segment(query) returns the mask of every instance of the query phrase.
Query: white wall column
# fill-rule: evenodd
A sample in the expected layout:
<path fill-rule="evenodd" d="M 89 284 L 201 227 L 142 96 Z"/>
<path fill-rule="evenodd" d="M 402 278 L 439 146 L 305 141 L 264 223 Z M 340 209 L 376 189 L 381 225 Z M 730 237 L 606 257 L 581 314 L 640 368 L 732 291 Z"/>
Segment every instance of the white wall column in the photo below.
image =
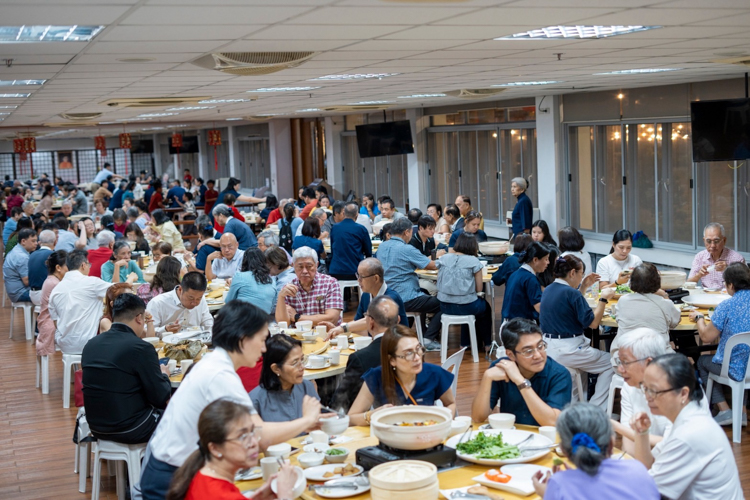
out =
<path fill-rule="evenodd" d="M 153 134 L 152 137 L 154 148 L 154 177 L 157 178 L 161 177 L 163 167 L 162 160 L 161 148 L 160 139 L 158 134 Z"/>
<path fill-rule="evenodd" d="M 344 131 L 344 126 L 345 120 L 343 116 L 329 117 L 324 119 L 326 151 L 326 179 L 333 189 L 341 194 L 338 198 L 345 197 L 350 187 L 344 186 L 344 177 L 342 167 L 341 133 Z"/>
<path fill-rule="evenodd" d="M 229 159 L 229 169 L 230 177 L 236 177 L 236 170 L 237 172 L 236 163 L 239 159 L 238 143 L 234 126 L 228 126 L 228 143 L 227 143 Z"/>
<path fill-rule="evenodd" d="M 293 182 L 292 157 L 291 124 L 289 119 L 275 119 L 268 122 L 269 134 L 269 140 L 271 175 L 271 186 L 272 192 L 276 194 L 278 199 L 292 197 L 296 198 L 296 191 Z"/>
<path fill-rule="evenodd" d="M 426 208 L 429 203 L 426 183 L 423 181 L 426 177 L 427 167 L 427 149 L 426 132 L 428 117 L 424 117 L 422 109 L 406 109 L 406 117 L 410 121 L 415 152 L 412 154 L 407 155 L 408 179 L 408 200 L 410 208 L 419 208 L 426 214 Z"/>
<path fill-rule="evenodd" d="M 207 162 L 207 148 L 206 130 L 200 129 L 197 134 L 198 138 L 199 151 L 198 160 L 198 176 L 207 181 L 207 168 L 206 170 Z"/>
<path fill-rule="evenodd" d="M 537 166 L 538 194 L 540 217 L 547 222 L 552 235 L 556 235 L 558 229 L 564 225 L 564 212 L 561 205 L 564 198 L 564 190 L 567 186 L 567 182 L 563 182 L 564 176 L 564 167 L 562 159 L 561 129 L 562 113 L 562 102 L 559 96 L 537 96 L 536 102 Z"/>

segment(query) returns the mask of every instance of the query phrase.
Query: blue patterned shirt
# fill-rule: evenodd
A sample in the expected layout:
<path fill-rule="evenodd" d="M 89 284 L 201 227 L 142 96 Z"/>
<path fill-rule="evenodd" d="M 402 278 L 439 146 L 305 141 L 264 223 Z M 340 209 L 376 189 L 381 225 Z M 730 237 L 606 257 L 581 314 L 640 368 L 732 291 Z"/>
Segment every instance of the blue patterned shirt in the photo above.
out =
<path fill-rule="evenodd" d="M 422 295 L 419 285 L 419 278 L 414 271 L 428 266 L 431 261 L 418 250 L 412 246 L 407 244 L 399 237 L 393 237 L 379 246 L 377 257 L 382 263 L 384 270 L 384 280 L 390 288 L 397 292 L 405 303 Z"/>
<path fill-rule="evenodd" d="M 731 298 L 720 303 L 711 317 L 711 321 L 721 333 L 717 350 L 712 361 L 718 364 L 723 364 L 725 346 L 730 337 L 739 333 L 750 332 L 750 294 L 750 290 L 739 290 Z M 734 380 L 739 381 L 744 379 L 750 353 L 750 348 L 746 345 L 742 344 L 735 347 L 732 351 L 730 359 L 729 376 Z"/>

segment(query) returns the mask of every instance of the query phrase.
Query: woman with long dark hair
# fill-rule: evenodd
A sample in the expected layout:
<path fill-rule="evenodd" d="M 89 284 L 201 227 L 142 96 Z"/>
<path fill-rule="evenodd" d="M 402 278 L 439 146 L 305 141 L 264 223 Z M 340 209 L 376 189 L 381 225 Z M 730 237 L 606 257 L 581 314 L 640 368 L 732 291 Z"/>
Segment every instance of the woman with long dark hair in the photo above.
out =
<path fill-rule="evenodd" d="M 310 217 L 302 224 L 302 235 L 294 237 L 292 251 L 305 246 L 313 249 L 318 255 L 319 261 L 324 262 L 326 254 L 322 241 L 320 239 L 321 231 L 319 219 L 315 217 Z"/>
<path fill-rule="evenodd" d="M 156 271 L 151 284 L 147 283 L 140 286 L 137 291 L 137 295 L 147 304 L 151 299 L 160 294 L 172 291 L 180 282 L 183 272 L 182 265 L 178 259 L 172 256 L 168 256 L 161 259 L 156 266 Z"/>
<path fill-rule="evenodd" d="M 229 301 L 235 299 L 254 304 L 266 313 L 270 314 L 276 297 L 276 289 L 264 253 L 256 247 L 251 247 L 245 251 L 239 272 L 235 273 L 225 300 Z"/>
<path fill-rule="evenodd" d="M 285 334 L 278 334 L 267 339 L 259 385 L 250 392 L 250 397 L 256 410 L 262 419 L 267 422 L 285 422 L 302 417 L 302 406 L 305 395 L 319 399 L 314 383 L 303 378 L 307 356 L 304 355 L 301 342 Z"/>
<path fill-rule="evenodd" d="M 136 222 L 132 222 L 126 226 L 125 235 L 128 241 L 136 243 L 135 247 L 135 251 L 142 252 L 147 255 L 151 250 L 149 245 L 145 238 L 144 234 Z"/>
<path fill-rule="evenodd" d="M 260 217 L 265 220 L 267 219 L 270 213 L 274 210 L 278 208 L 279 204 L 277 197 L 273 194 L 268 194 L 266 198 L 265 208 L 260 212 Z"/>
<path fill-rule="evenodd" d="M 558 231 L 559 247 L 562 257 L 569 255 L 573 255 L 579 258 L 583 262 L 585 275 L 589 274 L 592 267 L 590 254 L 584 250 L 585 242 L 584 238 L 578 230 L 571 226 L 566 226 Z"/>
<path fill-rule="evenodd" d="M 47 214 L 51 211 L 54 204 L 54 187 L 50 184 L 46 184 L 43 191 L 41 200 L 35 209 L 34 213 L 36 214 L 43 213 L 41 214 L 47 213 Z"/>
<path fill-rule="evenodd" d="M 371 407 L 378 408 L 401 405 L 417 405 L 432 406 L 439 399 L 453 416 L 455 410 L 455 402 L 451 387 L 454 375 L 437 365 L 423 362 L 425 349 L 420 343 L 414 331 L 402 325 L 396 325 L 385 332 L 381 344 L 381 366 L 368 370 L 361 378 L 365 381 L 349 411 L 351 425 L 370 425 Z"/>
<path fill-rule="evenodd" d="M 538 220 L 532 223 L 531 235 L 534 241 L 540 242 L 551 245 L 557 246 L 557 243 L 551 235 L 546 221 L 542 220 Z"/>
<path fill-rule="evenodd" d="M 283 208 L 283 218 L 278 221 L 278 226 L 280 230 L 287 225 L 291 225 L 291 233 L 293 239 L 296 232 L 299 225 L 304 224 L 304 220 L 299 217 L 299 208 L 293 203 L 287 203 Z M 291 252 L 291 249 L 287 250 Z"/>
<path fill-rule="evenodd" d="M 152 184 L 153 192 L 149 201 L 148 210 L 152 215 L 157 209 L 161 209 L 165 208 L 163 201 L 164 200 L 162 190 L 163 189 L 161 180 L 156 179 Z"/>
<path fill-rule="evenodd" d="M 550 250 L 545 244 L 533 242 L 518 256 L 521 267 L 508 278 L 504 295 L 502 314 L 503 320 L 509 320 L 515 318 L 522 318 L 532 320 L 537 320 L 539 316 L 540 306 L 542 295 L 542 289 L 536 274 L 542 273 L 548 267 Z"/>
<path fill-rule="evenodd" d="M 198 420 L 198 449 L 191 454 L 185 462 L 174 474 L 172 482 L 166 496 L 166 500 L 241 500 L 246 498 L 233 483 L 236 471 L 257 465 L 258 461 L 260 434 L 253 419 L 253 411 L 251 407 L 242 405 L 222 397 L 211 403 L 203 409 Z M 276 476 L 277 490 L 275 494 L 270 490 L 270 481 L 253 492 L 261 499 L 276 498 L 291 499 L 297 475 L 292 464 L 284 463 Z"/>
<path fill-rule="evenodd" d="M 149 227 L 155 235 L 151 237 L 151 241 L 158 242 L 163 241 L 170 244 L 174 253 L 182 253 L 186 251 L 182 239 L 182 235 L 176 227 L 174 223 L 170 220 L 168 214 L 162 210 L 154 210 L 151 215 L 153 219 Z"/>
<path fill-rule="evenodd" d="M 601 277 L 600 288 L 627 284 L 630 279 L 630 275 L 633 269 L 643 262 L 638 256 L 631 254 L 633 238 L 631 233 L 625 228 L 614 233 L 610 254 L 601 259 L 598 263 L 596 269 L 596 273 Z"/>

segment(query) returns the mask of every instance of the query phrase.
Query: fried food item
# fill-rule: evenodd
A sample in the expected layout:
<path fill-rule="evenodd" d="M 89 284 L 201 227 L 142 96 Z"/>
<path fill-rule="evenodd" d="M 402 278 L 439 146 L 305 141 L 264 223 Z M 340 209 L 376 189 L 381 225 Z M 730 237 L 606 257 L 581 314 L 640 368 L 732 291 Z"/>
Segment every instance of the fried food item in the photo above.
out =
<path fill-rule="evenodd" d="M 339 473 L 335 472 L 327 472 L 323 474 L 324 479 L 325 478 L 329 478 L 333 477 L 337 474 Z"/>
<path fill-rule="evenodd" d="M 343 469 L 342 474 L 343 476 L 347 476 L 356 474 L 359 470 L 350 463 L 347 463 Z"/>
<path fill-rule="evenodd" d="M 500 496 L 496 494 L 486 487 L 477 485 L 472 487 L 467 490 L 468 493 L 473 494 L 485 496 L 493 500 L 504 500 L 504 497 Z"/>

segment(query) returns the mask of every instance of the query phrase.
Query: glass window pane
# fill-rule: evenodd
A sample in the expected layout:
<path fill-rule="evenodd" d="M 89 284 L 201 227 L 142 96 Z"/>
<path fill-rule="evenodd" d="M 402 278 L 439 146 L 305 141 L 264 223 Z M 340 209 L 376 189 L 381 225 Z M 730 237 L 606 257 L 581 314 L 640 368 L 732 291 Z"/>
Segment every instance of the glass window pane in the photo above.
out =
<path fill-rule="evenodd" d="M 477 131 L 459 132 L 460 168 L 461 172 L 460 183 L 460 194 L 470 198 L 474 208 L 477 208 L 478 196 L 479 189 L 478 184 L 477 147 Z M 455 201 L 454 197 L 451 201 Z"/>
<path fill-rule="evenodd" d="M 693 191 L 690 186 L 693 175 L 692 168 L 692 150 L 689 135 L 690 123 L 669 123 L 662 125 L 661 142 L 659 149 L 661 153 L 661 163 L 659 171 L 658 191 L 659 205 L 658 215 L 659 225 L 658 240 L 693 245 Z"/>
<path fill-rule="evenodd" d="M 535 106 L 525 106 L 527 107 L 508 108 L 508 121 L 535 121 L 535 114 L 536 110 Z"/>
<path fill-rule="evenodd" d="M 568 130 L 568 163 L 571 176 L 570 189 L 570 209 L 571 225 L 583 230 L 596 231 L 594 216 L 595 210 L 595 184 L 593 127 L 588 126 L 574 127 L 570 126 Z"/>
<path fill-rule="evenodd" d="M 618 124 L 610 126 L 597 126 L 597 174 L 598 190 L 597 196 L 598 204 L 597 209 L 598 233 L 613 234 L 623 226 L 622 143 L 622 139 L 615 139 L 615 133 L 620 134 L 621 128 Z"/>
<path fill-rule="evenodd" d="M 497 131 L 479 131 L 477 136 L 478 142 L 478 150 L 477 150 L 479 170 L 479 195 L 478 199 L 475 203 L 475 208 L 483 213 L 484 219 L 500 221 L 499 202 L 498 192 L 499 188 L 499 167 L 497 163 L 497 157 L 498 135 Z"/>
<path fill-rule="evenodd" d="M 439 192 L 443 195 L 442 202 L 444 207 L 448 204 L 454 202 L 459 193 L 459 181 L 458 134 L 458 132 L 445 132 L 443 160 L 441 167 L 442 167 L 442 175 L 438 173 L 439 183 Z"/>
<path fill-rule="evenodd" d="M 736 163 L 743 166 L 737 169 L 738 182 L 737 183 L 736 195 L 738 208 L 738 240 L 734 249 L 738 251 L 746 252 L 750 252 L 750 231 L 746 230 L 750 227 L 750 173 L 748 173 L 748 163 L 740 161 Z"/>
<path fill-rule="evenodd" d="M 656 239 L 656 189 L 655 166 L 657 145 L 661 143 L 662 125 L 651 124 L 625 125 L 625 138 L 627 145 L 627 184 L 626 188 L 627 198 L 627 226 L 632 232 L 643 231 L 652 239 Z M 619 129 L 608 135 L 607 140 L 611 142 L 621 141 Z"/>
<path fill-rule="evenodd" d="M 13 171 L 13 153 L 4 153 L 0 155 L 0 178 L 4 180 L 7 174 L 11 180 L 16 178 Z"/>
<path fill-rule="evenodd" d="M 510 194 L 511 182 L 513 178 L 522 176 L 523 172 L 522 163 L 522 135 L 520 129 L 514 129 L 510 130 L 501 130 L 500 135 L 502 167 L 501 166 L 502 188 L 502 204 L 504 212 L 512 211 L 517 199 Z"/>
<path fill-rule="evenodd" d="M 77 168 L 82 182 L 91 182 L 105 162 L 111 163 L 111 158 L 108 156 L 102 159 L 98 150 L 85 150 L 74 152 L 72 161 Z M 76 168 L 72 169 L 57 169 L 57 175 L 66 180 L 77 182 Z"/>
<path fill-rule="evenodd" d="M 697 227 L 698 247 L 702 246 L 702 233 L 704 226 L 710 222 L 718 222 L 724 226 L 727 239 L 727 246 L 734 249 L 734 205 L 735 201 L 734 196 L 735 192 L 734 185 L 734 162 L 720 162 L 697 163 L 697 185 L 698 207 L 702 207 L 698 212 L 698 223 Z"/>
<path fill-rule="evenodd" d="M 522 155 L 523 159 L 522 166 L 522 176 L 529 182 L 529 186 L 527 190 L 527 194 L 531 200 L 534 207 L 538 207 L 538 186 L 539 180 L 537 175 L 536 146 L 536 129 L 524 129 L 520 131 L 522 146 Z"/>

